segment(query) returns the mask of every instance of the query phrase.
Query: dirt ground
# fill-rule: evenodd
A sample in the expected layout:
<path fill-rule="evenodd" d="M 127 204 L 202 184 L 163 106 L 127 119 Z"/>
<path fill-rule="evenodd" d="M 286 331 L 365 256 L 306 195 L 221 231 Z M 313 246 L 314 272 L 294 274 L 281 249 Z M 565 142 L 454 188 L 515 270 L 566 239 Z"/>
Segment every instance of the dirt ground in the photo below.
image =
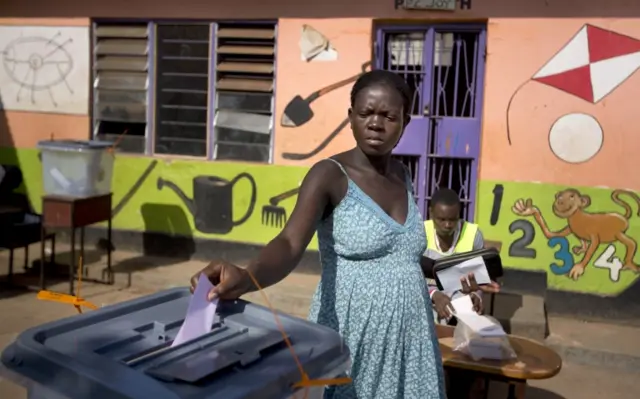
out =
<path fill-rule="evenodd" d="M 150 258 L 131 253 L 115 252 L 114 257 L 114 267 L 116 271 L 116 285 L 110 286 L 85 282 L 82 287 L 82 297 L 99 306 L 105 306 L 170 288 L 187 285 L 190 276 L 204 266 L 204 262 L 192 261 L 175 263 L 168 259 Z M 527 397 L 533 399 L 584 399 L 606 397 L 610 399 L 629 399 L 637 397 L 637 381 L 640 373 L 625 373 L 614 370 L 570 364 L 565 364 L 560 374 L 553 379 L 531 383 Z M 72 306 L 37 300 L 35 292 L 11 290 L 0 288 L 0 313 L 2 317 L 0 325 L 0 350 L 10 343 L 18 334 L 28 328 L 53 320 L 77 314 Z M 318 277 L 294 273 L 282 283 L 264 291 L 272 304 L 278 310 L 301 317 L 305 317 Z M 27 394 L 24 389 L 0 377 L 0 398 L 25 399 Z M 90 276 L 99 276 L 105 264 L 103 258 L 86 256 Z M 68 282 L 57 281 L 52 284 L 49 289 L 61 292 L 68 292 Z M 0 275 L 6 274 L 7 253 L 0 253 Z M 505 398 L 506 394 L 500 386 L 492 388 L 491 398 Z M 36 278 L 18 275 L 14 278 L 16 283 L 36 283 Z M 247 300 L 259 303 L 264 303 L 260 294 L 252 294 Z M 22 273 L 22 259 L 16 257 L 16 272 Z M 63 255 L 57 258 L 63 263 Z"/>

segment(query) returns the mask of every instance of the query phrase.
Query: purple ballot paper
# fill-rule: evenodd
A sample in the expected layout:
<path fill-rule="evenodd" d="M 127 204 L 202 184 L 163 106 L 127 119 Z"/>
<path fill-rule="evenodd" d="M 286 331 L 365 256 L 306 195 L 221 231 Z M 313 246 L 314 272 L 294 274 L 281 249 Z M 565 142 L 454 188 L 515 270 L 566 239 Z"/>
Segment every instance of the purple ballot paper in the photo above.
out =
<path fill-rule="evenodd" d="M 197 286 L 190 300 L 185 319 L 178 333 L 171 346 L 175 346 L 194 339 L 210 331 L 213 323 L 218 301 L 217 299 L 210 301 L 206 298 L 213 286 L 207 277 L 202 273 L 199 278 Z"/>

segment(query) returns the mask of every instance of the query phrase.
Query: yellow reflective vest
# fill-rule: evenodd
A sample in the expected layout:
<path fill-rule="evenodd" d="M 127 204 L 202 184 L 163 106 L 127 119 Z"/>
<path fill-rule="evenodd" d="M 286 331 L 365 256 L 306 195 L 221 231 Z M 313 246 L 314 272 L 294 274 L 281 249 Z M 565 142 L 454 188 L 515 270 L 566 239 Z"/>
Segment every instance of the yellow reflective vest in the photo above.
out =
<path fill-rule="evenodd" d="M 478 229 L 478 225 L 464 221 L 462 224 L 462 228 L 457 242 L 454 249 L 453 253 L 463 253 L 472 251 L 474 242 Z M 433 220 L 426 220 L 424 224 L 427 239 L 428 249 L 436 252 L 445 255 L 443 252 L 439 251 L 436 241 L 436 232 Z"/>

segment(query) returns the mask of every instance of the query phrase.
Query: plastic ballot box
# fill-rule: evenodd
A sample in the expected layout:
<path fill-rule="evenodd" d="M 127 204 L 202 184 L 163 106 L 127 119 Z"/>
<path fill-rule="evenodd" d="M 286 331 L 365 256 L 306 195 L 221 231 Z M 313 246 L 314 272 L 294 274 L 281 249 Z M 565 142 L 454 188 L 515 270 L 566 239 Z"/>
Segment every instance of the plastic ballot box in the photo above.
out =
<path fill-rule="evenodd" d="M 149 399 L 215 399 L 263 399 L 317 397 L 322 394 L 323 387 L 299 388 L 294 387 L 301 379 L 300 369 L 287 345 L 273 313 L 269 309 L 242 300 L 219 303 L 211 332 L 172 348 L 172 342 L 184 320 L 190 296 L 188 289 L 178 288 L 46 324 L 23 332 L 1 354 L 3 376 L 27 388 L 30 399 Z M 280 323 L 304 371 L 311 380 L 333 378 L 344 374 L 349 368 L 349 351 L 338 333 L 328 328 L 284 314 L 279 314 Z"/>

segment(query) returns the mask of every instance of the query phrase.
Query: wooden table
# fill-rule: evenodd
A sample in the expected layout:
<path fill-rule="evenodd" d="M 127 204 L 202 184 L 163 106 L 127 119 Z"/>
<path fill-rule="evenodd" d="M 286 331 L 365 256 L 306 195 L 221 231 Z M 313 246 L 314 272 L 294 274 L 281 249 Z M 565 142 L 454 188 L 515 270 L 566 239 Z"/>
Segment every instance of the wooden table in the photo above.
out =
<path fill-rule="evenodd" d="M 527 380 L 534 379 L 548 379 L 558 374 L 562 366 L 562 360 L 556 352 L 542 344 L 526 338 L 509 336 L 510 343 L 517 355 L 516 359 L 502 361 L 490 360 L 482 360 L 476 361 L 461 353 L 453 351 L 454 345 L 453 335 L 454 326 L 436 325 L 444 367 L 459 370 L 471 371 L 477 373 L 478 377 L 507 382 L 509 386 L 509 399 L 523 399 Z"/>
<path fill-rule="evenodd" d="M 113 275 L 111 265 L 111 251 L 112 215 L 111 209 L 112 203 L 112 194 L 83 198 L 60 196 L 43 196 L 43 228 L 62 228 L 70 230 L 71 247 L 70 252 L 69 275 L 70 294 L 74 296 L 74 281 L 76 269 L 76 257 L 75 248 L 76 230 L 80 228 L 80 255 L 84 255 L 84 227 L 101 222 L 107 221 L 107 284 L 113 284 Z M 44 257 L 44 242 L 41 251 Z M 42 289 L 45 289 L 43 280 L 41 281 Z"/>

